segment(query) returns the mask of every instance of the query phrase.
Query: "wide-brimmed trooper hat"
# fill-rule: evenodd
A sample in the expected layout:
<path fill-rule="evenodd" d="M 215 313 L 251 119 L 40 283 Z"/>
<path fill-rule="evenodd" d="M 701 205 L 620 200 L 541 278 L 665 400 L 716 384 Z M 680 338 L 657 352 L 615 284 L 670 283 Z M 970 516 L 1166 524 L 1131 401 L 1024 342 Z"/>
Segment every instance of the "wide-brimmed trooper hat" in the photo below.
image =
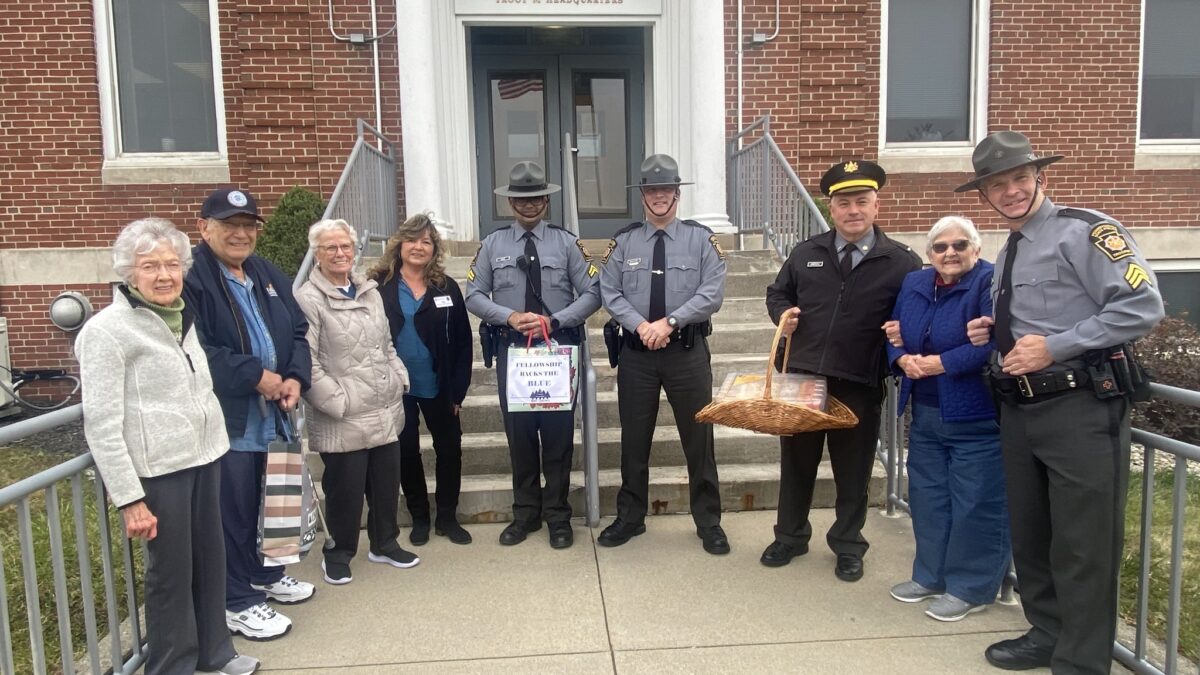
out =
<path fill-rule="evenodd" d="M 549 183 L 546 178 L 546 173 L 542 166 L 533 161 L 522 161 L 513 166 L 509 175 L 508 184 L 495 188 L 494 193 L 501 196 L 518 198 L 527 197 L 535 197 L 549 195 L 560 191 L 561 187 L 557 184 Z"/>
<path fill-rule="evenodd" d="M 975 175 L 973 179 L 955 188 L 954 192 L 964 192 L 978 188 L 981 182 L 987 177 L 1027 165 L 1031 165 L 1038 169 L 1063 159 L 1064 155 L 1054 155 L 1039 157 L 1034 153 L 1029 139 L 1021 133 L 1013 131 L 1000 131 L 988 136 L 976 146 L 972 158 Z"/>
<path fill-rule="evenodd" d="M 640 179 L 638 183 L 627 185 L 627 188 L 692 185 L 692 182 L 684 182 L 680 179 L 678 164 L 674 158 L 665 154 L 655 154 L 646 158 L 640 166 Z"/>

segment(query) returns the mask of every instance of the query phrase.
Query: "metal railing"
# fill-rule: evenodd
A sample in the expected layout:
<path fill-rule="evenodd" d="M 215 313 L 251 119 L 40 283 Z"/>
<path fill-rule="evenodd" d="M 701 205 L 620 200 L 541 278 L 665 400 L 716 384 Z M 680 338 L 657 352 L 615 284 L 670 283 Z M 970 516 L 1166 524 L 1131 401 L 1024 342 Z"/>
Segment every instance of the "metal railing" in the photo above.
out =
<path fill-rule="evenodd" d="M 828 229 L 824 217 L 788 162 L 771 134 L 769 116 L 762 116 L 727 141 L 727 203 L 730 215 L 741 235 L 762 234 L 764 244 L 770 244 L 782 259 L 786 259 L 794 246 L 813 235 Z"/>
<path fill-rule="evenodd" d="M 1169 675 L 1178 671 L 1179 639 L 1187 490 L 1188 461 L 1200 462 L 1200 446 L 1136 428 L 1131 433 L 1132 442 L 1142 445 L 1141 502 L 1137 604 L 1133 624 L 1136 633 L 1132 645 L 1123 644 L 1119 639 L 1114 643 L 1113 658 L 1135 672 L 1146 675 Z M 1171 499 L 1172 511 L 1168 581 L 1168 602 L 1163 664 L 1155 664 L 1148 658 L 1147 647 L 1149 636 L 1147 628 L 1152 558 L 1152 531 L 1156 458 L 1159 451 L 1174 455 L 1174 479 Z M 900 511 L 912 515 L 906 498 L 907 484 L 904 473 L 905 453 L 905 427 L 903 417 L 897 414 L 898 380 L 888 377 L 877 457 L 887 473 L 887 493 L 886 514 L 893 517 Z M 1155 398 L 1200 408 L 1200 392 L 1155 383 L 1150 387 Z M 1012 598 L 1013 584 L 1018 581 L 1011 569 L 1001 591 L 1001 602 Z"/>
<path fill-rule="evenodd" d="M 70 675 L 79 670 L 100 674 L 111 664 L 114 673 L 125 675 L 137 671 L 145 661 L 147 645 L 138 612 L 137 581 L 134 577 L 134 543 L 118 531 L 122 541 L 116 541 L 110 528 L 107 493 L 97 476 L 90 452 L 0 489 L 0 509 L 15 509 L 32 671 L 40 675 L 49 671 L 41 604 L 43 589 L 39 576 L 34 524 L 39 514 L 34 501 L 39 494 L 44 501 L 45 533 L 49 543 L 51 576 L 59 642 L 60 672 Z M 82 405 L 75 406 L 0 428 L 0 445 L 5 445 L 82 418 Z M 0 674 L 15 675 L 13 629 L 7 590 L 8 573 L 0 557 Z M 93 506 L 108 636 L 99 635 L 93 573 L 92 545 L 89 535 L 88 500 Z M 69 482 L 72 532 L 76 561 L 68 561 L 64 548 L 64 528 L 60 489 Z M 70 602 L 77 590 L 84 631 L 85 654 L 77 664 L 74 634 L 78 621 Z M 131 634 L 128 648 L 123 644 L 118 589 L 124 589 L 127 626 Z M 78 583 L 68 582 L 68 565 L 78 565 Z M 114 545 L 120 549 L 122 568 L 119 573 L 114 558 Z M 107 656 L 102 653 L 105 641 L 109 650 Z"/>

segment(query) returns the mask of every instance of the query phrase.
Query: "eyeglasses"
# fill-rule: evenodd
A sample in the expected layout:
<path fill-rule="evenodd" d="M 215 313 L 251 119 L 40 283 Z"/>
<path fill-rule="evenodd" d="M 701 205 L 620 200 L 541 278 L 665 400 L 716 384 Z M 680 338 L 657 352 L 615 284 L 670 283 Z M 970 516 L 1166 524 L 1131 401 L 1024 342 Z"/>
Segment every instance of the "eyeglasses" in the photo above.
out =
<path fill-rule="evenodd" d="M 354 249 L 353 244 L 344 244 L 342 245 L 331 245 L 321 246 L 320 250 L 327 255 L 334 255 L 340 252 L 345 253 L 352 253 Z"/>
<path fill-rule="evenodd" d="M 225 220 L 221 220 L 217 219 L 216 222 L 220 223 L 222 227 L 231 230 L 243 230 L 249 232 L 258 232 L 262 227 L 262 223 L 257 221 L 243 222 L 236 222 Z"/>
<path fill-rule="evenodd" d="M 532 197 L 512 197 L 510 198 L 516 205 L 540 205 L 543 201 L 547 200 L 547 196 L 536 196 Z"/>
<path fill-rule="evenodd" d="M 182 273 L 183 265 L 179 260 L 164 262 L 144 262 L 137 265 L 136 268 L 139 273 L 145 275 L 158 274 L 160 270 L 164 270 L 169 274 L 178 274 Z"/>
<path fill-rule="evenodd" d="M 970 244 L 969 240 L 962 239 L 964 240 L 957 240 L 951 243 L 939 242 L 932 244 L 931 249 L 935 254 L 944 254 L 951 246 L 957 252 L 964 252 L 969 248 Z"/>

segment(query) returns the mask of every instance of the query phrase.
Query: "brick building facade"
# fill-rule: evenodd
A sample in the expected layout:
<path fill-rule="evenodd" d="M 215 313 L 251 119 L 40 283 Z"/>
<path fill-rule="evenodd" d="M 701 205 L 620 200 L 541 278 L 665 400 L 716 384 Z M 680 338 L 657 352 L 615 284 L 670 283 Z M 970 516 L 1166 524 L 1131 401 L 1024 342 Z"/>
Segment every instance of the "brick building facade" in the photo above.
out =
<path fill-rule="evenodd" d="M 772 132 L 801 179 L 812 190 L 825 167 L 848 156 L 878 158 L 890 174 L 882 221 L 892 231 L 919 231 L 946 213 L 964 213 L 989 229 L 1003 226 L 971 197 L 949 192 L 969 171 L 970 143 L 989 130 L 1012 128 L 1027 132 L 1041 151 L 1068 155 L 1049 172 L 1049 192 L 1059 202 L 1104 209 L 1149 239 L 1150 256 L 1186 270 L 1200 257 L 1200 145 L 1156 145 L 1139 142 L 1144 4 L 1174 0 L 1100 0 L 1083 13 L 1049 1 L 963 0 L 972 22 L 971 129 L 959 145 L 928 148 L 890 143 L 881 132 L 889 18 L 915 0 L 616 0 L 567 3 L 533 0 L 400 0 L 378 3 L 378 31 L 384 32 L 401 16 L 397 32 L 378 42 L 382 130 L 404 148 L 399 189 L 401 210 L 434 208 L 456 240 L 477 240 L 483 206 L 478 183 L 479 116 L 470 78 L 496 60 L 473 26 L 541 27 L 526 49 L 530 55 L 569 50 L 547 32 L 570 26 L 596 26 L 593 37 L 617 25 L 640 31 L 645 40 L 631 52 L 645 59 L 645 108 L 629 119 L 645 128 L 643 145 L 629 151 L 676 153 L 691 177 L 710 182 L 723 180 L 723 139 L 760 115 L 770 115 Z M 372 49 L 334 39 L 327 3 L 317 0 L 240 0 L 215 9 L 223 114 L 223 155 L 198 169 L 173 170 L 169 158 L 141 167 L 122 161 L 103 125 L 106 58 L 98 57 L 110 12 L 127 0 L 57 0 L 0 8 L 0 53 L 7 67 L 0 85 L 0 159 L 0 315 L 7 318 L 13 367 L 71 367 L 70 339 L 46 319 L 46 305 L 60 290 L 80 290 L 102 307 L 109 293 L 103 264 L 109 245 L 124 222 L 149 215 L 169 217 L 195 237 L 194 216 L 203 196 L 217 184 L 249 186 L 269 213 L 280 196 L 296 184 L 330 196 L 353 141 L 354 120 L 376 118 Z M 683 209 L 719 229 L 731 230 L 718 186 L 684 193 Z M 368 0 L 337 0 L 332 28 L 340 35 L 372 32 Z M 927 38 L 940 47 L 942 34 Z"/>

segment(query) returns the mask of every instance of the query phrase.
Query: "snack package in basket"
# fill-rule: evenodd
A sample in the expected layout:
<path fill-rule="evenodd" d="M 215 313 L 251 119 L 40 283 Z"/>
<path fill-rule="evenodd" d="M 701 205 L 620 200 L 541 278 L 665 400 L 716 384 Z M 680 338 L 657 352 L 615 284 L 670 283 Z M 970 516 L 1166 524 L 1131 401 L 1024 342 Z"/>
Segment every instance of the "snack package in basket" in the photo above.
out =
<path fill-rule="evenodd" d="M 772 375 L 771 388 L 771 399 L 797 404 L 826 413 L 828 400 L 826 380 L 823 376 L 791 373 L 777 374 Z M 730 373 L 714 397 L 714 402 L 763 399 L 765 374 Z"/>

